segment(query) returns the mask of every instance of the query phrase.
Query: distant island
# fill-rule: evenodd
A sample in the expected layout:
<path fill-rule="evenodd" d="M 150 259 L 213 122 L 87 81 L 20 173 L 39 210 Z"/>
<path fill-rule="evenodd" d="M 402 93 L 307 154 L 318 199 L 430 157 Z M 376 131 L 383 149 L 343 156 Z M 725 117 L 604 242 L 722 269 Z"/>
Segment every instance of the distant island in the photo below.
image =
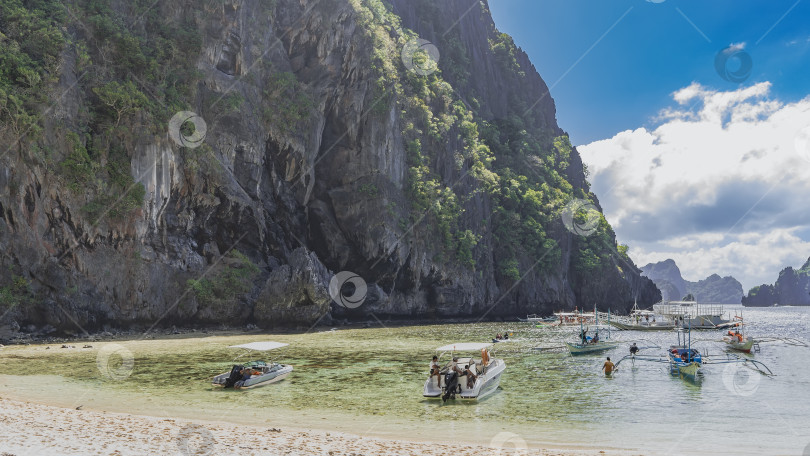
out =
<path fill-rule="evenodd" d="M 789 266 L 785 268 L 780 272 L 776 281 L 773 285 L 763 284 L 750 289 L 747 296 L 742 298 L 742 305 L 749 307 L 767 307 L 775 305 L 781 305 L 804 306 L 810 305 L 810 257 L 800 269 L 796 270 Z"/>
<path fill-rule="evenodd" d="M 694 282 L 683 279 L 680 270 L 674 260 L 668 259 L 657 263 L 650 263 L 642 267 L 642 275 L 651 279 L 661 291 L 663 298 L 671 300 L 679 300 L 690 294 L 699 302 L 712 302 L 732 304 L 738 304 L 742 302 L 743 296 L 743 289 L 741 283 L 731 276 L 722 277 L 717 274 L 713 274 L 702 280 Z"/>

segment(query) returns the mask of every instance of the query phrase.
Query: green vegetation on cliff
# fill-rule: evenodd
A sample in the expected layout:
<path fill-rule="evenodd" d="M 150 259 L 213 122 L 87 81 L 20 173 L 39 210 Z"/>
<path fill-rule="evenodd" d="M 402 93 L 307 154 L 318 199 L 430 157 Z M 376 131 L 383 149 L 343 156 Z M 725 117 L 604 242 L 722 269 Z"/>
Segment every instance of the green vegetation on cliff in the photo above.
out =
<path fill-rule="evenodd" d="M 475 267 L 474 250 L 484 233 L 476 233 L 466 227 L 463 218 L 464 207 L 476 194 L 465 191 L 464 179 L 475 179 L 479 188 L 487 192 L 494 203 L 487 227 L 494 237 L 494 256 L 499 274 L 508 280 L 517 280 L 530 269 L 548 273 L 560 264 L 561 250 L 558 245 L 561 210 L 574 198 L 595 201 L 588 188 L 574 187 L 568 180 L 573 149 L 568 137 L 536 126 L 529 100 L 510 98 L 509 113 L 505 118 L 489 121 L 479 114 L 480 102 L 475 98 L 463 100 L 448 79 L 462 85 L 466 83 L 469 59 L 456 30 L 450 30 L 435 44 L 442 52 L 437 71 L 412 71 L 403 63 L 401 50 L 419 37 L 410 30 L 402 28 L 398 17 L 380 0 L 352 0 L 361 22 L 374 44 L 373 67 L 378 71 L 378 104 L 385 105 L 378 115 L 386 115 L 389 99 L 395 99 L 403 121 L 403 135 L 408 153 L 408 184 L 413 224 L 426 218 L 427 224 L 436 227 L 446 258 L 467 267 Z M 577 239 L 572 268 L 584 274 L 614 268 L 617 262 L 629 262 L 628 256 L 617 253 L 614 232 L 602 217 L 594 233 L 586 239 Z M 489 45 L 502 69 L 517 78 L 526 75 L 515 58 L 516 47 L 508 35 L 496 32 Z M 454 171 L 441 176 L 434 166 L 441 151 L 451 149 L 457 144 Z M 436 2 L 421 1 L 418 8 L 421 18 L 441 28 L 442 14 Z M 430 56 L 421 46 L 413 54 L 412 63 L 415 68 L 429 68 Z"/>
<path fill-rule="evenodd" d="M 0 125 L 7 125 L 15 137 L 20 138 L 37 135 L 41 130 L 40 118 L 43 105 L 47 102 L 48 86 L 56 82 L 59 57 L 65 44 L 65 38 L 61 30 L 66 14 L 61 2 L 50 0 L 9 0 L 0 2 Z"/>
<path fill-rule="evenodd" d="M 747 296 L 743 297 L 742 302 L 744 306 L 758 307 L 764 307 L 771 306 L 775 304 L 782 305 L 810 305 L 810 257 L 798 270 L 788 266 L 781 271 L 776 281 L 773 285 L 763 284 L 750 289 Z"/>

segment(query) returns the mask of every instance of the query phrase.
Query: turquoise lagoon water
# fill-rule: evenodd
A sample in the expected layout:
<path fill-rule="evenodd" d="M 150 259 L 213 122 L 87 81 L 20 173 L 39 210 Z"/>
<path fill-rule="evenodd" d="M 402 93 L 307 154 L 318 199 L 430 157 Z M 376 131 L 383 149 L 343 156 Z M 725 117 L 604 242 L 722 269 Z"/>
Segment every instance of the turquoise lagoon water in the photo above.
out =
<path fill-rule="evenodd" d="M 751 356 L 767 365 L 776 375 L 770 378 L 733 365 L 707 365 L 696 383 L 671 376 L 663 364 L 624 361 L 611 379 L 600 372 L 606 354 L 615 361 L 626 355 L 630 340 L 646 348 L 674 344 L 675 333 L 612 331 L 611 338 L 624 342 L 603 355 L 572 357 L 562 349 L 533 350 L 534 346 L 553 347 L 574 339 L 576 329 L 563 332 L 516 322 L 349 329 L 294 334 L 218 335 L 207 337 L 93 343 L 93 349 L 61 349 L 56 346 L 5 347 L 0 353 L 0 394 L 54 404 L 173 417 L 199 418 L 264 425 L 348 431 L 356 434 L 418 440 L 465 441 L 488 444 L 508 438 L 515 445 L 629 449 L 651 454 L 780 454 L 801 456 L 810 442 L 810 380 L 804 368 L 810 364 L 810 348 L 775 342 L 761 344 L 761 351 Z M 434 347 L 460 341 L 484 341 L 507 330 L 515 340 L 494 345 L 494 355 L 505 360 L 507 367 L 498 392 L 479 402 L 449 403 L 421 398 L 422 389 Z M 214 390 L 207 380 L 230 367 L 238 353 L 227 345 L 270 339 L 291 344 L 273 353 L 281 361 L 295 365 L 292 376 L 280 383 L 249 391 Z M 744 310 L 749 334 L 762 337 L 790 337 L 810 342 L 810 308 L 784 307 Z M 694 331 L 692 345 L 711 355 L 725 357 L 720 331 Z M 644 354 L 661 355 L 664 349 L 647 348 Z M 38 373 L 23 377 L 18 372 Z"/>

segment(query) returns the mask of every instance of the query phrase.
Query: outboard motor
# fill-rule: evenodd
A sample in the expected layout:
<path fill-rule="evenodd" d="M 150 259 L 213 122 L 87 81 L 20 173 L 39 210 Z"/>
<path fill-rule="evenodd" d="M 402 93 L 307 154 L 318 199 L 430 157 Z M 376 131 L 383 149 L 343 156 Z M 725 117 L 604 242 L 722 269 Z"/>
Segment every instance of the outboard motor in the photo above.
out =
<path fill-rule="evenodd" d="M 226 388 L 233 387 L 236 382 L 241 380 L 242 378 L 241 370 L 243 369 L 243 365 L 234 365 L 231 370 L 229 376 L 226 380 L 224 387 Z"/>
<path fill-rule="evenodd" d="M 458 391 L 460 394 L 460 386 L 458 382 L 458 376 L 457 372 L 451 370 L 445 374 L 445 392 L 442 398 L 444 402 L 449 398 L 455 399 L 455 395 Z"/>

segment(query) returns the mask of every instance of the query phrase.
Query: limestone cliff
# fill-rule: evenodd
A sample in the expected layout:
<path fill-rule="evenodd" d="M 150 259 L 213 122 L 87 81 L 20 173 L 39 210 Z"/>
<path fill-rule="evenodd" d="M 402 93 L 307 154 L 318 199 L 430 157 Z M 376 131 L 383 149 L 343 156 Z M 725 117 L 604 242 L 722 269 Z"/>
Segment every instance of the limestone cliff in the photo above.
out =
<path fill-rule="evenodd" d="M 775 305 L 788 306 L 805 306 L 810 305 L 810 257 L 803 266 L 797 270 L 792 267 L 787 267 L 780 272 L 776 282 L 772 285 L 764 284 L 755 287 L 750 290 L 747 296 L 743 297 L 742 304 L 749 307 L 767 307 Z"/>
<path fill-rule="evenodd" d="M 0 20 L 3 41 L 18 41 L 9 51 L 21 59 L 3 73 L 16 75 L 0 91 L 3 154 L 0 158 L 0 326 L 79 332 L 110 326 L 152 327 L 214 324 L 307 325 L 339 318 L 433 318 L 513 316 L 593 304 L 619 311 L 660 299 L 658 290 L 616 246 L 615 235 L 603 216 L 571 211 L 571 202 L 599 207 L 586 181 L 580 157 L 556 122 L 554 101 L 526 55 L 494 27 L 485 1 L 241 0 L 155 2 L 45 1 L 37 10 L 25 0 L 13 0 L 2 8 L 17 8 L 41 26 L 29 34 Z M 355 306 L 336 303 L 328 285 L 338 271 L 351 271 L 360 278 L 342 293 L 362 297 Z"/>
<path fill-rule="evenodd" d="M 743 296 L 743 289 L 741 283 L 731 276 L 722 277 L 717 274 L 713 274 L 702 280 L 694 282 L 683 279 L 680 270 L 674 260 L 668 259 L 660 262 L 647 264 L 641 268 L 643 275 L 650 278 L 661 291 L 665 300 L 680 300 L 690 294 L 699 302 L 723 303 L 728 304 L 739 304 Z"/>

